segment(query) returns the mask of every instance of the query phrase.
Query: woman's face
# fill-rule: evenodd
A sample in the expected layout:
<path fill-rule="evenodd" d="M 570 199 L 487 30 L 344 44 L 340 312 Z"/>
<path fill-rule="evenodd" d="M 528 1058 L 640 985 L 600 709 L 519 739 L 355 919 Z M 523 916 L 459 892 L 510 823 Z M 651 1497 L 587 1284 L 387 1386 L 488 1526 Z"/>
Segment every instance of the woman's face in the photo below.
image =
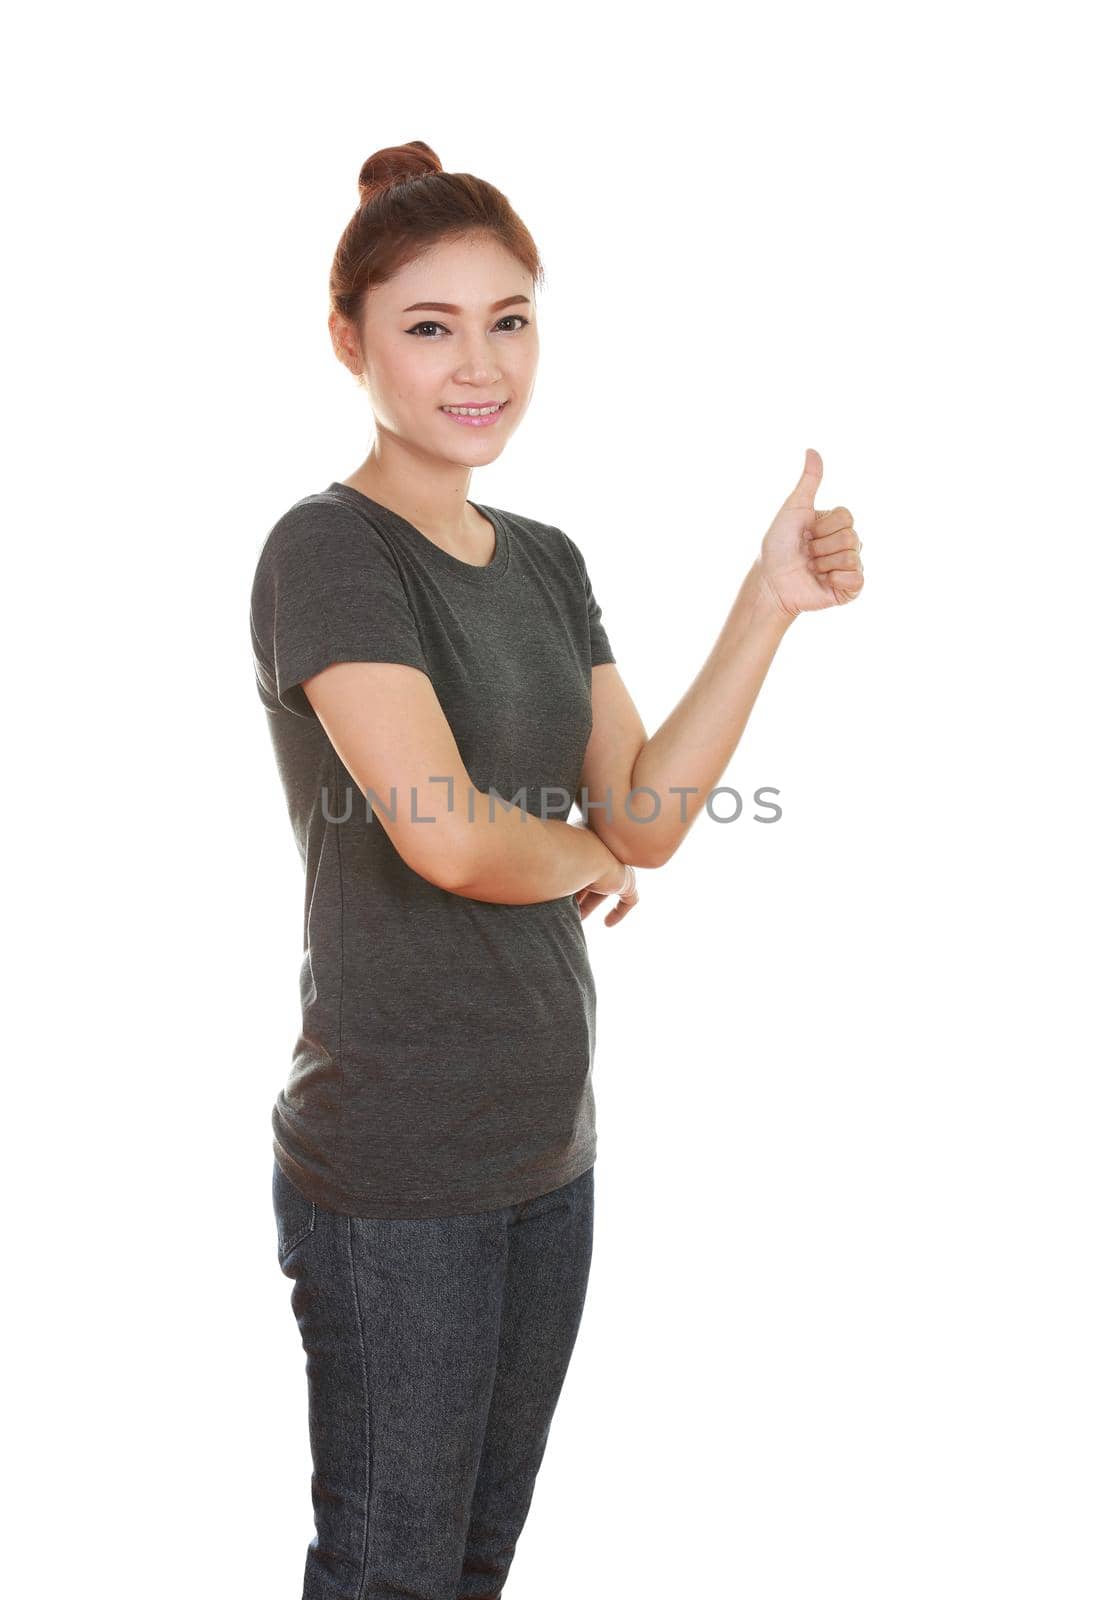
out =
<path fill-rule="evenodd" d="M 534 388 L 539 346 L 531 276 L 492 236 L 478 236 L 472 240 L 445 242 L 401 270 L 393 279 L 367 292 L 355 365 L 368 390 L 377 425 L 411 447 L 470 468 L 495 460 L 526 410 Z M 481 420 L 453 418 L 445 408 L 500 405 L 502 410 Z"/>

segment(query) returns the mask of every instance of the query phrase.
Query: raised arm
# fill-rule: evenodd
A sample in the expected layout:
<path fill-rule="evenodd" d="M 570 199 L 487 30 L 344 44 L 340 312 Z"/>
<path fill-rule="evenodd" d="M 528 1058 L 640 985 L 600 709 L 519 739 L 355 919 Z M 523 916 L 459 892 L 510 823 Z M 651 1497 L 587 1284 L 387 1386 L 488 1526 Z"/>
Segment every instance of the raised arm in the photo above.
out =
<path fill-rule="evenodd" d="M 621 860 L 649 868 L 663 865 L 676 852 L 735 751 L 778 645 L 797 613 L 840 605 L 858 596 L 863 584 L 859 539 L 849 510 L 815 511 L 813 501 L 823 471 L 820 455 L 809 449 L 801 478 L 775 518 L 703 666 L 677 707 L 650 738 L 614 663 L 593 668 L 593 726 L 581 778 L 590 825 Z"/>
<path fill-rule="evenodd" d="M 589 824 L 620 859 L 642 867 L 663 866 L 676 851 L 712 790 L 716 787 L 738 743 L 774 654 L 790 620 L 776 617 L 752 570 L 745 580 L 706 662 L 683 698 L 652 737 L 648 737 L 616 665 L 599 665 L 593 672 L 594 725 L 580 781 L 587 795 Z"/>

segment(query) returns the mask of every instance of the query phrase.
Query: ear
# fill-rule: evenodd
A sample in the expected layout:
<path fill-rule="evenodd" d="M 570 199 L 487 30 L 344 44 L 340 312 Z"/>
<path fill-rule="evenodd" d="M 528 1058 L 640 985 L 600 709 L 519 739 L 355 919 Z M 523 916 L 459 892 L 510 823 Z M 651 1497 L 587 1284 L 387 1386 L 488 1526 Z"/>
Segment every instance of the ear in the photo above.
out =
<path fill-rule="evenodd" d="M 355 330 L 352 325 L 336 309 L 329 313 L 328 326 L 333 348 L 337 358 L 349 371 L 360 379 L 362 370 L 362 363 Z"/>

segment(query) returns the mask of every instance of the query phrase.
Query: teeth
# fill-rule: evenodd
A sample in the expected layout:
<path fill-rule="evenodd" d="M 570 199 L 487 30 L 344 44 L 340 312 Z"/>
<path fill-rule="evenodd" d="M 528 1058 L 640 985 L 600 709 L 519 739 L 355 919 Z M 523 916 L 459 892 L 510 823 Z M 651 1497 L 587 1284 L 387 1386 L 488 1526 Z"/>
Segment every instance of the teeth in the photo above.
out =
<path fill-rule="evenodd" d="M 452 414 L 456 415 L 477 416 L 491 415 L 501 409 L 500 403 L 493 406 L 477 408 L 444 406 L 441 408 Z"/>

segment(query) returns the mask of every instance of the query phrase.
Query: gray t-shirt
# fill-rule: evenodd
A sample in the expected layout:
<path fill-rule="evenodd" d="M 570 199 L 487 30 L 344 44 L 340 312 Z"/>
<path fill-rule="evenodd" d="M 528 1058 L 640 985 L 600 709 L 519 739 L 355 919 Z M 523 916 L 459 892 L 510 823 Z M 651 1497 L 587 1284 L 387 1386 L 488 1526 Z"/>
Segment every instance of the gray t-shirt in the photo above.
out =
<path fill-rule="evenodd" d="M 497 548 L 489 565 L 477 567 L 445 552 L 403 517 L 337 481 L 295 503 L 270 530 L 259 555 L 251 596 L 251 633 L 257 683 L 305 875 L 301 1024 L 286 1084 L 273 1107 L 274 1158 L 304 1195 L 330 1210 L 370 1218 L 419 1218 L 463 1214 L 510 1205 L 567 1184 L 594 1164 L 596 1145 L 593 1069 L 596 997 L 582 920 L 574 895 L 522 906 L 479 901 L 438 888 L 405 864 L 384 830 L 377 807 L 391 805 L 391 793 L 363 794 L 337 754 L 299 684 L 334 661 L 400 661 L 429 675 L 475 787 L 517 801 L 536 817 L 567 819 L 576 800 L 591 723 L 591 666 L 614 660 L 580 550 L 560 528 L 472 502 L 494 525 Z M 419 803 L 420 814 L 447 796 L 441 784 Z"/>

